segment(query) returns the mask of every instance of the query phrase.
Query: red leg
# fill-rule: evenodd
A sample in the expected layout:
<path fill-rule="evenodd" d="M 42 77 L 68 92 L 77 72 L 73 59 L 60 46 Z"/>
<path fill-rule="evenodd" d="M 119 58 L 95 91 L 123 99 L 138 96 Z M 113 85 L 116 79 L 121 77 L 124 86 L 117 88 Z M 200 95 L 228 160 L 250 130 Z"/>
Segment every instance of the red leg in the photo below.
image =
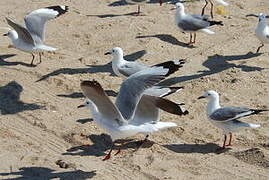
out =
<path fill-rule="evenodd" d="M 109 152 L 104 158 L 103 161 L 110 159 L 112 150 L 113 150 L 114 144 L 114 142 L 113 142 Z"/>
<path fill-rule="evenodd" d="M 150 136 L 148 135 L 146 135 L 145 139 L 139 143 L 138 147 L 137 148 L 135 151 L 137 151 L 141 146 L 142 148 L 142 145 L 146 142 L 148 137 Z"/>
<path fill-rule="evenodd" d="M 192 43 L 192 33 L 190 33 L 190 40 L 188 44 L 188 45 L 192 45 L 193 41 Z"/>
<path fill-rule="evenodd" d="M 224 140 L 223 147 L 221 148 L 225 149 L 227 137 L 226 133 L 224 136 Z"/>
<path fill-rule="evenodd" d="M 193 44 L 195 44 L 196 40 L 196 33 L 194 33 L 194 37 Z"/>
<path fill-rule="evenodd" d="M 115 154 L 116 155 L 120 153 L 121 151 L 121 149 L 122 143 L 118 150 Z"/>
<path fill-rule="evenodd" d="M 162 0 L 159 0 L 160 7 L 161 6 L 162 6 L 163 3 Z"/>
<path fill-rule="evenodd" d="M 230 134 L 229 144 L 225 146 L 232 146 L 231 142 L 232 140 L 232 133 L 230 131 L 229 135 Z"/>

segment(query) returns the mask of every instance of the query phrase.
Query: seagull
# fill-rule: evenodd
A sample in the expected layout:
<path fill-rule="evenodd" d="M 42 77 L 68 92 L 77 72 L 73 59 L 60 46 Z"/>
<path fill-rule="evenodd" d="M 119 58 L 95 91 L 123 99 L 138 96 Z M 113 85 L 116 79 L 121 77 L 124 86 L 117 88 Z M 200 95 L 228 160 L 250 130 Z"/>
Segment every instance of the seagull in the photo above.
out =
<path fill-rule="evenodd" d="M 129 76 L 139 71 L 151 68 L 152 67 L 162 67 L 169 70 L 166 76 L 168 76 L 173 73 L 177 71 L 179 68 L 183 67 L 183 64 L 185 64 L 185 60 L 182 59 L 173 61 L 169 61 L 162 63 L 154 65 L 155 66 L 150 66 L 137 62 L 126 61 L 123 56 L 123 52 L 122 48 L 119 47 L 115 47 L 110 50 L 110 51 L 105 53 L 105 55 L 111 54 L 113 58 L 112 59 L 112 68 L 114 72 L 116 75 L 124 78 Z"/>
<path fill-rule="evenodd" d="M 146 0 L 131 0 L 133 2 L 138 3 L 137 10 L 138 11 L 134 14 L 138 16 L 141 15 L 141 9 L 140 11 L 141 8 L 140 3 L 144 2 Z M 159 1 L 160 6 L 162 6 L 163 2 L 164 1 L 160 0 Z M 129 1 L 130 1 L 130 0 L 129 0 Z"/>
<path fill-rule="evenodd" d="M 213 18 L 213 2 L 210 0 L 205 0 L 206 3 L 202 9 L 202 13 L 201 14 L 203 17 L 205 9 L 208 4 L 209 2 L 211 6 L 210 15 L 211 13 L 211 18 Z M 222 0 L 215 0 L 216 2 L 224 6 L 228 6 L 230 4 Z"/>
<path fill-rule="evenodd" d="M 259 21 L 255 31 L 256 36 L 261 42 L 261 46 L 259 46 L 256 52 L 257 53 L 259 52 L 260 48 L 261 48 L 265 45 L 263 44 L 268 44 L 269 42 L 269 27 L 266 22 L 266 15 L 265 15 L 261 13 L 260 13 L 259 17 L 258 15 Z"/>
<path fill-rule="evenodd" d="M 237 120 L 240 118 L 256 114 L 258 114 L 264 111 L 268 111 L 269 110 L 251 109 L 244 107 L 237 107 L 231 106 L 221 107 L 219 103 L 219 95 L 216 91 L 210 90 L 203 94 L 203 96 L 201 96 L 197 99 L 207 98 L 209 101 L 207 105 L 207 115 L 211 123 L 217 127 L 223 130 L 224 138 L 224 142 L 222 147 L 223 149 L 227 146 L 231 146 L 232 137 L 232 133 L 238 130 L 238 128 L 244 127 L 255 128 L 259 128 L 260 126 L 259 124 L 255 124 L 247 123 Z M 230 136 L 229 142 L 226 146 L 227 134 L 230 134 Z"/>
<path fill-rule="evenodd" d="M 159 108 L 174 114 L 181 115 L 185 114 L 180 105 L 160 97 L 143 95 L 144 91 L 162 80 L 168 72 L 168 70 L 161 67 L 154 67 L 143 70 L 136 73 L 127 78 L 122 84 L 118 95 L 115 104 L 110 100 L 100 84 L 96 81 L 81 81 L 81 88 L 83 93 L 86 97 L 86 102 L 78 107 L 78 108 L 87 106 L 90 110 L 94 120 L 101 127 L 107 132 L 109 133 L 113 142 L 109 152 L 103 160 L 108 160 L 114 147 L 116 140 L 133 136 L 141 133 L 146 135 L 145 141 L 149 134 L 165 129 L 177 126 L 174 122 L 159 122 Z M 119 153 L 121 149 L 119 149 L 115 155 Z"/>
<path fill-rule="evenodd" d="M 45 39 L 45 23 L 49 20 L 57 17 L 67 12 L 68 10 L 68 6 L 51 6 L 49 7 L 43 8 L 35 10 L 28 14 L 24 17 L 26 28 L 14 22 L 8 18 L 6 18 L 7 22 L 14 30 L 10 30 L 3 36 L 8 36 L 11 40 L 13 45 L 12 46 L 18 49 L 26 52 L 30 52 L 32 55 L 32 59 L 31 64 L 32 66 L 35 58 L 34 52 L 35 53 L 39 53 L 39 57 L 40 61 L 39 63 L 41 63 L 41 52 L 46 51 L 54 51 L 57 49 L 43 44 L 43 43 Z"/>
<path fill-rule="evenodd" d="M 196 32 L 199 31 L 205 32 L 209 34 L 213 34 L 216 33 L 212 31 L 207 28 L 214 25 L 219 25 L 223 26 L 223 25 L 222 21 L 212 21 L 208 20 L 209 16 L 205 15 L 203 16 L 195 14 L 185 14 L 184 9 L 184 5 L 181 3 L 176 3 L 176 7 L 175 5 L 176 10 L 175 21 L 176 19 L 176 24 L 181 31 L 184 32 L 190 32 L 190 40 L 188 44 L 192 46 L 195 42 L 196 38 Z M 194 39 L 192 42 L 192 32 L 194 35 Z"/>

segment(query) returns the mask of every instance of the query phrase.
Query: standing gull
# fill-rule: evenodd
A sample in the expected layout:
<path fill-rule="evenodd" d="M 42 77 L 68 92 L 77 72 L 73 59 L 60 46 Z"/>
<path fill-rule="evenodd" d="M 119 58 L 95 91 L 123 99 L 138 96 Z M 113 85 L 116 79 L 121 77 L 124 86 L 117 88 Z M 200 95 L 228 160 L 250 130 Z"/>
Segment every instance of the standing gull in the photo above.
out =
<path fill-rule="evenodd" d="M 242 122 L 238 120 L 240 118 L 252 115 L 257 114 L 264 111 L 268 111 L 269 110 L 251 109 L 243 107 L 237 107 L 231 106 L 221 107 L 219 103 L 219 95 L 216 91 L 210 90 L 206 92 L 205 91 L 204 95 L 199 97 L 198 99 L 207 98 L 209 101 L 207 105 L 207 115 L 211 123 L 217 127 L 223 130 L 224 138 L 224 142 L 222 147 L 225 148 L 225 146 L 232 146 L 231 145 L 232 137 L 232 133 L 242 127 L 243 127 L 257 128 L 261 126 L 258 124 L 254 124 Z M 226 145 L 227 135 L 227 134 L 231 134 L 230 135 L 229 143 Z"/>
<path fill-rule="evenodd" d="M 154 66 L 150 66 L 137 62 L 126 61 L 123 56 L 123 52 L 122 48 L 118 47 L 114 47 L 108 52 L 104 54 L 106 55 L 110 54 L 113 56 L 112 59 L 112 68 L 114 72 L 117 76 L 123 77 L 127 77 L 139 71 L 151 68 Z M 166 77 L 175 72 L 185 64 L 185 62 L 183 59 L 179 59 L 181 60 L 169 61 L 154 65 L 156 67 L 164 67 L 162 68 L 168 69 L 168 74 L 167 72 Z"/>
<path fill-rule="evenodd" d="M 190 40 L 188 44 L 192 46 L 195 42 L 196 38 L 196 32 L 200 31 L 205 32 L 209 34 L 213 34 L 215 33 L 207 28 L 214 25 L 219 25 L 223 26 L 223 25 L 222 21 L 212 21 L 208 20 L 209 17 L 205 15 L 203 16 L 195 14 L 185 14 L 184 7 L 185 6 L 181 3 L 176 3 L 176 14 L 175 16 L 176 24 L 181 31 L 184 32 L 190 32 Z M 194 35 L 194 39 L 192 42 L 192 32 Z"/>
<path fill-rule="evenodd" d="M 261 46 L 259 46 L 256 52 L 257 53 L 259 52 L 260 48 L 261 48 L 265 45 L 263 44 L 268 44 L 269 42 L 269 27 L 266 22 L 266 15 L 265 15 L 261 13 L 258 18 L 259 18 L 259 21 L 255 31 L 256 37 L 260 40 L 261 44 Z"/>
<path fill-rule="evenodd" d="M 168 72 L 168 70 L 161 67 L 155 67 L 148 69 L 136 73 L 127 78 L 122 84 L 118 95 L 115 104 L 110 100 L 99 83 L 95 81 L 83 81 L 81 84 L 81 88 L 84 94 L 87 98 L 86 102 L 78 107 L 83 107 L 85 106 L 89 108 L 96 123 L 109 133 L 113 142 L 109 152 L 103 160 L 106 160 L 110 158 L 116 140 L 133 136 L 140 133 L 147 135 L 158 131 L 164 129 L 177 126 L 176 124 L 171 122 L 159 122 L 159 108 L 160 108 L 174 114 L 182 115 L 183 113 L 179 105 L 163 98 L 144 95 L 142 94 L 146 89 L 151 87 L 162 80 Z M 120 152 L 119 148 L 116 154 Z"/>
<path fill-rule="evenodd" d="M 30 52 L 32 54 L 32 58 L 31 65 L 33 65 L 33 60 L 34 62 L 35 57 L 34 53 L 38 52 L 39 54 L 40 62 L 38 63 L 41 63 L 41 52 L 46 51 L 54 51 L 57 49 L 43 44 L 43 43 L 45 39 L 45 23 L 49 20 L 57 17 L 67 12 L 68 10 L 68 6 L 52 6 L 48 7 L 35 10 L 30 13 L 24 17 L 26 28 L 18 24 L 7 18 L 6 17 L 7 22 L 14 30 L 7 31 L 9 32 L 3 35 L 8 36 L 11 40 L 14 47 L 18 49 L 26 52 Z"/>
<path fill-rule="evenodd" d="M 213 17 L 213 4 L 212 0 L 205 0 L 206 3 L 202 9 L 202 13 L 201 14 L 203 17 L 205 9 L 208 4 L 209 2 L 211 6 L 210 12 L 211 16 L 212 19 Z M 230 5 L 226 2 L 222 0 L 215 0 L 216 2 L 224 6 L 227 6 Z"/>

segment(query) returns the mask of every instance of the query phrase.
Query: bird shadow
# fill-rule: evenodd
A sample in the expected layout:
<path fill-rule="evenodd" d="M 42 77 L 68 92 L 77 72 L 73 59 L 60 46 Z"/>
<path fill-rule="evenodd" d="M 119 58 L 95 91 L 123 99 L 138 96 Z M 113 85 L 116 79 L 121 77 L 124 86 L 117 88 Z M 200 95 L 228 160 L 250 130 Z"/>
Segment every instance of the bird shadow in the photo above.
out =
<path fill-rule="evenodd" d="M 77 98 L 81 98 L 86 97 L 82 94 L 84 93 L 76 92 L 75 93 L 67 94 L 59 94 L 56 96 L 60 97 L 71 98 L 75 99 Z M 118 93 L 112 90 L 105 90 L 106 94 L 109 96 L 116 97 Z"/>
<path fill-rule="evenodd" d="M 78 122 L 82 124 L 88 123 L 93 121 L 92 117 L 91 119 L 87 118 L 85 119 L 80 119 L 75 122 Z"/>
<path fill-rule="evenodd" d="M 63 155 L 82 156 L 95 156 L 99 157 L 100 156 L 104 156 L 106 151 L 110 149 L 112 142 L 111 138 L 110 136 L 106 134 L 96 135 L 92 134 L 94 135 L 89 135 L 88 137 L 92 142 L 94 144 L 88 145 L 81 145 L 72 147 L 66 150 L 67 152 L 61 154 Z M 124 139 L 122 140 L 118 140 L 116 144 L 115 142 L 114 150 L 116 150 L 120 148 L 122 150 L 128 149 L 130 148 L 135 149 L 137 148 L 140 141 L 135 141 L 132 139 Z M 154 142 L 147 140 L 144 145 L 140 148 L 150 148 L 154 143 Z"/>
<path fill-rule="evenodd" d="M 61 68 L 45 75 L 44 75 L 39 79 L 35 82 L 39 82 L 48 79 L 48 78 L 53 76 L 57 76 L 61 74 L 67 74 L 71 75 L 78 74 L 85 74 L 90 73 L 90 74 L 102 72 L 105 73 L 110 73 L 110 76 L 116 76 L 112 68 L 112 62 L 109 62 L 109 63 L 101 65 L 87 65 L 86 64 L 87 68 L 76 68 L 78 69 L 70 68 Z M 146 54 L 147 53 L 145 50 L 141 50 L 136 52 L 135 52 L 128 55 L 124 56 L 124 59 L 131 61 L 134 61 L 140 58 Z"/>
<path fill-rule="evenodd" d="M 30 111 L 40 109 L 44 107 L 35 104 L 22 102 L 20 99 L 20 96 L 23 90 L 23 87 L 15 81 L 12 81 L 7 84 L 1 87 L 0 88 L 0 114 L 5 115 L 9 114 L 13 114 L 24 111 Z"/>
<path fill-rule="evenodd" d="M 233 64 L 235 63 L 230 63 L 230 62 L 238 60 L 245 60 L 256 57 L 260 56 L 262 53 L 256 53 L 248 52 L 247 54 L 239 55 L 220 55 L 216 54 L 212 56 L 208 56 L 208 58 L 202 65 L 208 68 L 209 70 L 202 71 L 198 71 L 198 73 L 196 74 L 185 76 L 169 78 L 161 82 L 160 85 L 164 85 L 169 86 L 178 83 L 196 79 L 206 76 L 221 72 L 228 69 L 233 68 L 238 68 L 245 72 L 260 71 L 264 70 L 265 68 L 250 66 L 244 65 L 245 62 L 239 65 Z"/>
<path fill-rule="evenodd" d="M 118 14 L 109 14 L 95 15 L 86 15 L 87 17 L 91 17 L 106 18 L 118 17 L 125 16 L 137 16 L 137 12 L 130 12 L 132 13 Z"/>
<path fill-rule="evenodd" d="M 136 4 L 137 3 L 145 2 L 146 3 L 153 4 L 160 3 L 160 0 L 127 0 L 129 1 L 123 0 L 120 0 L 113 2 L 107 5 L 110 6 L 114 6 L 112 7 L 117 6 L 132 5 Z M 179 0 L 162 0 L 163 3 L 172 2 L 170 3 L 175 4 L 177 2 L 179 2 Z"/>
<path fill-rule="evenodd" d="M 209 143 L 205 144 L 172 144 L 164 145 L 162 146 L 174 152 L 179 153 L 197 153 L 206 154 L 211 153 L 220 154 L 226 152 L 230 150 L 230 148 L 226 148 L 224 149 L 218 145 L 213 143 Z"/>
<path fill-rule="evenodd" d="M 24 179 L 31 180 L 35 180 L 39 179 L 46 180 L 54 179 L 56 178 L 60 180 L 78 180 L 76 179 L 85 180 L 91 178 L 93 178 L 96 174 L 96 170 L 88 172 L 80 170 L 76 170 L 61 172 L 56 172 L 56 170 L 44 167 L 41 167 L 33 166 L 31 167 L 23 167 L 18 170 L 20 171 L 5 173 L 0 173 L 0 176 L 2 176 L 2 178 L 5 176 L 19 176 L 21 177 L 7 178 L 1 179 L 4 180 L 26 180 Z"/>
<path fill-rule="evenodd" d="M 139 39 L 144 38 L 157 38 L 165 42 L 170 43 L 170 44 L 184 47 L 189 48 L 195 48 L 195 46 L 191 46 L 186 43 L 181 42 L 177 40 L 174 36 L 167 34 L 159 34 L 155 35 L 145 35 L 137 36 L 135 37 Z"/>
<path fill-rule="evenodd" d="M 17 55 L 15 54 L 7 54 L 5 55 L 0 55 L 0 66 L 15 66 L 20 65 L 28 67 L 34 67 L 37 65 L 33 65 L 22 62 L 9 62 L 4 60 L 12 57 Z"/>

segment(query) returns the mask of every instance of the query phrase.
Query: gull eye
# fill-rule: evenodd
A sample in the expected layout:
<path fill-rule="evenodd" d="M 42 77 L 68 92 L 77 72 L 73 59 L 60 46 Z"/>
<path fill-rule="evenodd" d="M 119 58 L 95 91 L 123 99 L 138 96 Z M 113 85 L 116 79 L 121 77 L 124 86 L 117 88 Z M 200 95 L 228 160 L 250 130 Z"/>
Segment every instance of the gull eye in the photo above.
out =
<path fill-rule="evenodd" d="M 89 104 L 88 100 L 86 103 L 87 104 Z"/>

